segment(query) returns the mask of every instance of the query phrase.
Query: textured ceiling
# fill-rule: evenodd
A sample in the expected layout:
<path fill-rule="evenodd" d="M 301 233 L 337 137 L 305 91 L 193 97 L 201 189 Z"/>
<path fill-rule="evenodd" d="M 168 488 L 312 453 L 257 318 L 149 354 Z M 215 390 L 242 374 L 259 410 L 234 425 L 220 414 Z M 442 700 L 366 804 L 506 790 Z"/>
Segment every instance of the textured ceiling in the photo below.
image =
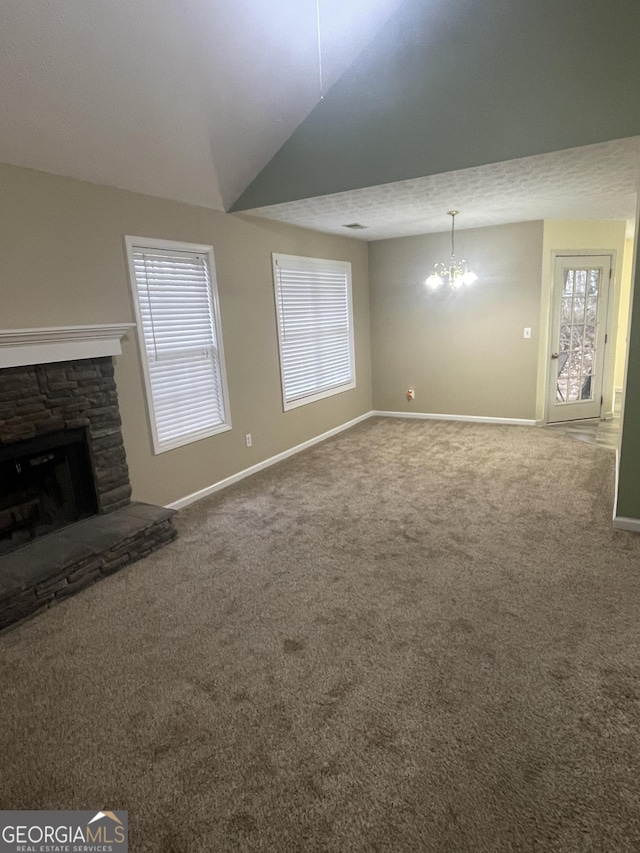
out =
<path fill-rule="evenodd" d="M 0 15 L 0 161 L 215 208 L 226 209 L 282 145 L 320 98 L 316 0 L 44 0 L 1 0 Z M 344 71 L 402 0 L 320 0 L 320 23 L 325 91 Z"/>
<path fill-rule="evenodd" d="M 469 169 L 265 207 L 243 212 L 335 234 L 349 235 L 366 241 L 449 230 L 451 221 L 445 213 L 451 209 L 460 210 L 455 227 L 468 228 L 540 219 L 619 219 L 634 220 L 640 165 L 640 136 L 626 139 Z M 351 231 L 343 226 L 349 223 L 361 223 L 366 229 Z"/>
<path fill-rule="evenodd" d="M 319 100 L 320 88 L 315 0 L 1 0 L 0 15 L 0 161 L 224 210 L 262 169 Z M 633 218 L 638 178 L 638 138 L 276 205 L 247 212 L 324 231 L 368 240 L 445 230 L 450 226 L 446 211 L 454 207 L 462 212 L 456 224 L 461 228 L 540 218 Z M 399 6 L 402 0 L 320 0 L 323 84 L 326 92 Z M 343 225 L 360 221 L 367 229 L 347 232 Z"/>

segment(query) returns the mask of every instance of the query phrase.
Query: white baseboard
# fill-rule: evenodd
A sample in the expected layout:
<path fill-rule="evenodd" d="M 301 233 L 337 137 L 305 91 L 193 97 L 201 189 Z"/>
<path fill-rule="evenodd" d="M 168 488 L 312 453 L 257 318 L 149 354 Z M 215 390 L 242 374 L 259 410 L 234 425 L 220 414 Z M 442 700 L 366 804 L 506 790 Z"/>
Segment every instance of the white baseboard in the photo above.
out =
<path fill-rule="evenodd" d="M 446 420 L 507 425 L 536 426 L 543 424 L 541 420 L 475 416 L 469 415 L 437 414 L 433 413 L 409 412 L 376 411 L 370 413 L 374 416 L 405 418 Z"/>
<path fill-rule="evenodd" d="M 509 425 L 538 426 L 544 422 L 537 420 L 425 413 L 379 411 L 375 410 L 366 413 L 352 420 L 243 470 L 205 488 L 184 497 L 167 505 L 167 508 L 178 510 L 252 475 L 348 429 L 373 416 L 422 419 L 431 419 Z M 615 485 L 613 519 L 613 527 L 616 529 L 640 533 L 640 519 L 636 519 L 617 516 L 618 479 L 619 475 L 619 452 L 616 448 Z"/>
<path fill-rule="evenodd" d="M 613 528 L 636 533 L 640 533 L 640 519 L 629 518 L 618 516 L 614 516 L 613 521 Z"/>
<path fill-rule="evenodd" d="M 207 487 L 184 497 L 167 505 L 169 509 L 179 510 L 193 503 L 279 462 L 356 425 L 372 416 L 372 412 L 368 412 L 363 415 L 304 442 L 241 471 Z"/>
<path fill-rule="evenodd" d="M 196 492 L 190 494 L 167 505 L 169 509 L 179 510 L 193 503 L 260 471 L 346 430 L 367 419 L 374 416 L 464 421 L 484 423 L 530 426 L 538 426 L 543 422 L 535 420 L 439 414 L 403 412 L 375 411 L 370 411 L 352 420 L 243 470 Z"/>

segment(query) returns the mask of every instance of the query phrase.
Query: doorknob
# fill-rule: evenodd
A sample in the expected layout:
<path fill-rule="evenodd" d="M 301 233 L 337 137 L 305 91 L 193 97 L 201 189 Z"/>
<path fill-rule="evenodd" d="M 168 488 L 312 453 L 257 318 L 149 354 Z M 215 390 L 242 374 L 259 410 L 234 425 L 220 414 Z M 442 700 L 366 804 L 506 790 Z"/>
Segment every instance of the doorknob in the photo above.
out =
<path fill-rule="evenodd" d="M 551 354 L 551 358 L 554 359 L 558 359 L 560 354 L 558 352 L 554 352 L 552 353 Z"/>

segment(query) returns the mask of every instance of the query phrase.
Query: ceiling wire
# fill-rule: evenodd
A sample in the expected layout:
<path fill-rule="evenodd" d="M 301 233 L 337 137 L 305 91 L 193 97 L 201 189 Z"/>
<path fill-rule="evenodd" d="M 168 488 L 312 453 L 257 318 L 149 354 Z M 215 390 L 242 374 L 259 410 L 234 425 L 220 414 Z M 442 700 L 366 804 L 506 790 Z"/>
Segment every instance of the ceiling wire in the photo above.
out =
<path fill-rule="evenodd" d="M 320 99 L 322 100 L 324 96 L 323 76 L 322 59 L 321 31 L 320 18 L 320 0 L 316 0 L 316 14 L 317 34 L 318 56 L 318 71 L 319 77 Z"/>

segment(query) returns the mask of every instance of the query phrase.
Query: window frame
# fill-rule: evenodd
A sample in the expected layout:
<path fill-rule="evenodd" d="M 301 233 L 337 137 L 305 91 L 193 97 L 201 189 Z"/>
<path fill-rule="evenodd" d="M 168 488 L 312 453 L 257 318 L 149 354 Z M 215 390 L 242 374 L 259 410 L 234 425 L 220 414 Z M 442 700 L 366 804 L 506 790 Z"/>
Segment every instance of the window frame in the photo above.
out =
<path fill-rule="evenodd" d="M 354 329 L 353 295 L 352 280 L 352 266 L 350 262 L 344 261 L 278 253 L 272 253 L 272 265 L 274 289 L 274 303 L 276 318 L 279 360 L 283 409 L 285 412 L 356 388 L 355 338 Z M 305 267 L 310 271 L 318 270 L 325 271 L 337 271 L 345 273 L 347 293 L 347 310 L 350 380 L 344 383 L 288 401 L 286 397 L 284 364 L 282 354 L 282 346 L 283 340 L 280 313 L 278 306 L 278 293 L 277 270 L 279 261 L 288 262 Z"/>
<path fill-rule="evenodd" d="M 153 445 L 154 455 L 158 455 L 232 429 L 227 376 L 224 352 L 221 317 L 214 258 L 213 247 L 209 245 L 125 235 L 125 243 L 130 289 L 136 323 L 138 346 L 143 373 L 147 414 Z M 220 377 L 220 395 L 224 411 L 224 418 L 223 422 L 204 429 L 185 434 L 168 441 L 159 441 L 150 371 L 146 350 L 144 329 L 138 295 L 137 278 L 135 272 L 134 255 L 136 251 L 143 251 L 148 249 L 204 256 L 208 268 L 209 286 L 209 295 L 211 302 L 212 320 Z"/>

